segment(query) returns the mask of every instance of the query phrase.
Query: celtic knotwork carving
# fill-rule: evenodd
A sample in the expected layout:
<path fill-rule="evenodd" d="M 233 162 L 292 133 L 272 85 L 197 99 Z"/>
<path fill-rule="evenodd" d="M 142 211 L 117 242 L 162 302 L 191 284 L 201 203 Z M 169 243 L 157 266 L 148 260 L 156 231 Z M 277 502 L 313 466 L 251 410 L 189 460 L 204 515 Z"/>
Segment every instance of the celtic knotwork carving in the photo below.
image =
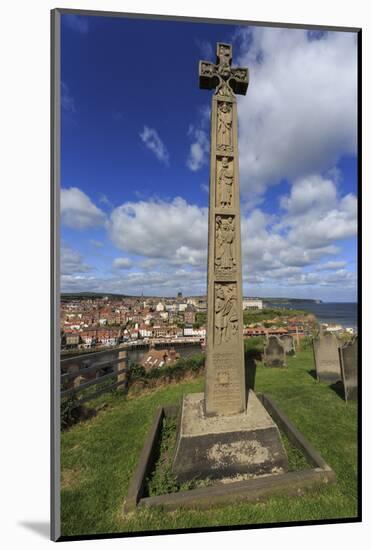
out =
<path fill-rule="evenodd" d="M 200 61 L 199 66 L 199 80 L 201 88 L 210 89 L 215 88 L 215 95 L 229 97 L 234 97 L 234 94 L 245 94 L 248 86 L 248 72 L 247 68 L 231 68 L 232 58 L 232 46 L 228 44 L 217 43 L 217 64 L 206 61 Z"/>

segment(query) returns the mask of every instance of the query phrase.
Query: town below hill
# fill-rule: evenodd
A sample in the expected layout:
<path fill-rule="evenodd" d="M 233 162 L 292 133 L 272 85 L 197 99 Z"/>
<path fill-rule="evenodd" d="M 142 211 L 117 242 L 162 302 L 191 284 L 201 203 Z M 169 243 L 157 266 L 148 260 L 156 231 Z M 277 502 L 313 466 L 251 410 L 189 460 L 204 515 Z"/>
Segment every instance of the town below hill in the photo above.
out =
<path fill-rule="evenodd" d="M 207 296 L 193 296 L 185 297 L 180 293 L 174 298 L 165 298 L 137 296 L 103 295 L 92 293 L 62 295 L 60 314 L 61 350 L 86 350 L 107 347 L 114 347 L 120 344 L 131 346 L 152 346 L 161 343 L 172 345 L 191 343 L 204 344 L 206 337 L 207 313 Z M 296 301 L 290 302 L 290 306 L 283 302 L 277 307 L 270 307 L 270 302 L 266 302 L 260 298 L 243 298 L 244 318 L 244 337 L 257 336 L 295 334 L 297 338 L 311 335 L 318 323 L 314 314 L 292 308 Z"/>

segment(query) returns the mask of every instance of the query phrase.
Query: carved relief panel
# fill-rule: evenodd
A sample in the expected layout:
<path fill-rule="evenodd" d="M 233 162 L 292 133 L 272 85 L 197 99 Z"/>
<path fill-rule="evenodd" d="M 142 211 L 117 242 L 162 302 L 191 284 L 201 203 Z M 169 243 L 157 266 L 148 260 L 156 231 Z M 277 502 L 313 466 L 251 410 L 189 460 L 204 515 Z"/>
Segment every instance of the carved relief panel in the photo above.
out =
<path fill-rule="evenodd" d="M 217 114 L 217 152 L 228 153 L 233 152 L 232 128 L 233 120 L 232 107 L 232 103 L 227 101 L 218 101 Z"/>
<path fill-rule="evenodd" d="M 217 215 L 215 221 L 215 276 L 218 278 L 230 277 L 231 275 L 235 276 L 236 272 L 236 244 L 235 239 L 236 235 L 235 220 L 235 216 Z"/>
<path fill-rule="evenodd" d="M 230 208 L 234 206 L 234 170 L 233 159 L 228 159 L 228 157 L 222 157 L 221 159 L 217 159 L 217 177 L 216 200 L 216 207 L 226 208 Z"/>
<path fill-rule="evenodd" d="M 214 331 L 214 342 L 216 346 L 226 343 L 233 343 L 237 341 L 238 335 L 238 323 L 237 300 L 237 292 L 236 283 L 215 283 L 215 298 L 214 302 L 215 306 Z"/>

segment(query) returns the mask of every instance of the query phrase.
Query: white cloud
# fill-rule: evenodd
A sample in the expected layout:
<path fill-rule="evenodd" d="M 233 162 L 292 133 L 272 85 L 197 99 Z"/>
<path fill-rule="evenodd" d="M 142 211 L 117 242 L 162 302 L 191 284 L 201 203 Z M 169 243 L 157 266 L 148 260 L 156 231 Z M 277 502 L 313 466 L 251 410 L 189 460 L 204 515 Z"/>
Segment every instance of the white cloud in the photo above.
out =
<path fill-rule="evenodd" d="M 309 213 L 315 217 L 319 216 L 333 207 L 337 205 L 337 189 L 333 182 L 329 179 L 325 179 L 318 175 L 313 175 L 296 181 L 292 187 L 290 195 L 286 195 L 282 196 L 280 202 L 281 208 L 285 208 L 290 216 L 298 216 Z"/>
<path fill-rule="evenodd" d="M 317 248 L 307 249 L 298 244 L 290 242 L 285 234 L 281 230 L 281 225 L 275 222 L 276 218 L 266 214 L 258 209 L 254 209 L 247 218 L 242 218 L 241 227 L 241 234 L 244 270 L 248 273 L 269 275 L 275 279 L 284 278 L 290 273 L 299 273 L 303 267 L 309 266 L 323 257 L 338 253 L 339 249 L 335 245 L 323 246 L 319 245 Z"/>
<path fill-rule="evenodd" d="M 275 289 L 289 285 L 292 289 L 310 286 L 318 287 L 330 285 L 329 270 L 339 273 L 333 284 L 341 280 L 350 285 L 355 285 L 353 274 L 347 279 L 340 272 L 347 262 L 331 260 L 331 256 L 339 255 L 340 251 L 337 240 L 354 231 L 355 216 L 354 203 L 355 197 L 339 197 L 336 185 L 329 180 L 314 176 L 300 181 L 293 186 L 290 194 L 282 199 L 283 212 L 282 216 L 268 214 L 257 208 L 241 219 L 241 226 L 244 282 L 252 289 L 257 285 L 264 289 L 270 284 Z M 175 285 L 177 269 L 186 269 L 188 273 L 198 272 L 205 284 L 206 278 L 207 246 L 207 209 L 188 204 L 184 199 L 177 198 L 169 202 L 154 200 L 125 203 L 113 211 L 108 225 L 111 238 L 114 244 L 123 251 L 140 257 L 135 270 L 130 275 L 131 284 L 136 277 L 139 285 L 139 272 L 145 278 L 151 279 L 158 289 L 162 285 Z M 345 225 L 339 228 L 316 231 L 314 225 L 342 219 Z M 326 267 L 319 269 L 319 261 Z"/>
<path fill-rule="evenodd" d="M 289 228 L 288 238 L 289 242 L 300 245 L 306 250 L 330 245 L 335 241 L 355 236 L 357 232 L 357 199 L 353 194 L 349 194 L 342 198 L 338 197 L 338 190 L 334 182 L 328 179 L 324 179 L 317 175 L 313 175 L 294 182 L 289 196 L 282 197 L 281 206 L 287 211 L 283 221 Z"/>
<path fill-rule="evenodd" d="M 356 283 L 355 274 L 345 268 L 347 261 L 341 260 L 329 260 L 329 256 L 339 254 L 341 250 L 337 241 L 356 235 L 357 229 L 357 201 L 354 195 L 349 194 L 341 199 L 337 185 L 333 181 L 315 175 L 295 181 L 289 195 L 282 197 L 280 202 L 283 212 L 282 217 L 268 215 L 259 209 L 255 209 L 246 217 L 242 219 L 242 246 L 244 261 L 245 280 L 252 293 L 259 287 L 265 290 L 269 288 L 286 288 L 288 295 L 296 294 L 301 287 L 312 287 L 314 292 L 319 292 L 322 287 L 347 289 L 354 294 Z"/>
<path fill-rule="evenodd" d="M 356 154 L 357 65 L 356 36 L 352 33 L 328 32 L 319 40 L 308 40 L 306 30 L 255 27 L 241 30 L 238 36 L 243 54 L 235 61 L 237 65 L 250 67 L 250 83 L 246 97 L 238 98 L 241 183 L 242 193 L 263 193 L 267 185 L 278 183 L 282 178 L 296 179 L 311 173 L 322 173 L 334 166 L 342 154 Z"/>
<path fill-rule="evenodd" d="M 170 274 L 169 271 L 151 271 L 147 272 L 134 271 L 125 273 L 125 276 L 98 277 L 83 275 L 63 275 L 61 284 L 63 292 L 93 291 L 98 292 L 107 292 L 140 295 L 142 291 L 147 295 L 151 294 L 161 296 L 174 296 L 180 289 L 185 295 L 200 294 L 205 293 L 206 277 L 205 271 L 189 271 L 182 269 L 173 269 Z"/>
<path fill-rule="evenodd" d="M 343 268 L 347 265 L 347 262 L 342 260 L 337 260 L 339 261 L 329 261 L 325 263 L 317 265 L 315 269 L 318 271 L 322 271 L 335 270 Z"/>
<path fill-rule="evenodd" d="M 192 124 L 189 128 L 188 135 L 192 137 L 193 141 L 190 147 L 189 155 L 186 163 L 188 168 L 192 171 L 197 171 L 205 165 L 209 160 L 209 154 L 210 148 L 209 139 L 207 136 L 206 131 L 194 127 Z"/>
<path fill-rule="evenodd" d="M 321 284 L 330 285 L 334 284 L 341 283 L 341 285 L 348 283 L 355 285 L 356 281 L 356 274 L 345 269 L 341 269 L 327 275 L 321 282 Z"/>
<path fill-rule="evenodd" d="M 171 202 L 155 200 L 134 202 L 128 202 L 113 210 L 110 220 L 109 227 L 111 239 L 117 247 L 124 251 L 149 258 L 165 259 L 171 263 L 196 265 L 206 261 L 207 226 L 208 216 L 207 209 L 192 205 L 180 198 L 176 198 Z"/>
<path fill-rule="evenodd" d="M 68 189 L 61 189 L 61 215 L 63 224 L 74 229 L 83 229 L 96 226 L 103 225 L 105 221 L 105 215 L 103 211 L 96 207 L 87 195 L 75 186 Z"/>
<path fill-rule="evenodd" d="M 120 258 L 115 258 L 113 262 L 113 267 L 116 269 L 129 269 L 133 265 L 131 260 L 129 258 L 119 257 Z"/>
<path fill-rule="evenodd" d="M 186 163 L 187 167 L 192 171 L 197 171 L 209 162 L 210 146 L 209 134 L 211 110 L 209 106 L 203 105 L 198 110 L 197 125 L 190 124 L 188 131 L 188 135 L 192 141 Z"/>
<path fill-rule="evenodd" d="M 340 196 L 338 186 L 330 180 L 314 175 L 295 182 L 289 194 L 281 199 L 281 214 L 270 215 L 258 208 L 242 216 L 241 223 L 244 286 L 246 294 L 313 296 L 322 298 L 321 289 L 326 289 L 326 296 L 337 288 L 351 297 L 354 293 L 356 284 L 355 274 L 346 269 L 346 262 L 339 258 L 340 251 L 337 240 L 354 234 L 356 227 L 356 198 L 352 195 Z M 65 269 L 64 288 L 99 290 L 137 294 L 143 289 L 148 293 L 171 295 L 180 289 L 189 293 L 204 293 L 206 288 L 208 209 L 187 203 L 184 199 L 178 197 L 171 201 L 162 201 L 158 199 L 127 202 L 113 210 L 106 225 L 112 242 L 121 250 L 138 258 L 134 261 L 126 257 L 118 257 L 113 262 L 113 271 L 104 278 L 83 274 L 89 270 L 79 257 L 73 256 L 70 261 L 71 268 Z M 120 277 L 114 273 L 124 271 Z"/>
<path fill-rule="evenodd" d="M 147 147 L 150 150 L 154 153 L 157 159 L 167 165 L 169 164 L 169 154 L 167 149 L 165 145 L 159 136 L 156 130 L 148 127 L 144 126 L 142 133 L 139 134 L 143 142 Z"/>
<path fill-rule="evenodd" d="M 86 264 L 82 258 L 81 254 L 71 248 L 66 244 L 62 242 L 60 251 L 60 255 L 61 275 L 72 275 L 90 272 L 92 269 L 92 267 Z"/>

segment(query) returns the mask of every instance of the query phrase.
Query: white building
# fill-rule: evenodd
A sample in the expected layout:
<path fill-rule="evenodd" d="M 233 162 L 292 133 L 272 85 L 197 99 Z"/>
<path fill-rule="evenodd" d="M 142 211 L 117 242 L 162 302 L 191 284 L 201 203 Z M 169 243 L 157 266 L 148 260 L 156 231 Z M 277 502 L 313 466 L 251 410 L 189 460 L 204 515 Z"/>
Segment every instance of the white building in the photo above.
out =
<path fill-rule="evenodd" d="M 344 330 L 342 325 L 338 324 L 331 324 L 323 323 L 322 326 L 323 327 L 325 331 L 333 333 L 339 333 L 343 331 Z"/>
<path fill-rule="evenodd" d="M 152 329 L 150 329 L 146 327 L 143 326 L 139 328 L 139 333 L 142 338 L 148 338 L 152 337 Z"/>
<path fill-rule="evenodd" d="M 191 326 L 185 326 L 183 330 L 183 334 L 185 337 L 190 336 L 204 338 L 206 337 L 206 329 L 195 329 Z"/>
<path fill-rule="evenodd" d="M 162 302 L 159 302 L 156 306 L 156 311 L 159 312 L 163 312 L 165 308 Z"/>
<path fill-rule="evenodd" d="M 248 298 L 244 298 L 243 301 L 243 310 L 259 310 L 263 309 L 263 301 L 259 299 Z"/>
<path fill-rule="evenodd" d="M 115 346 L 117 343 L 117 338 L 113 337 L 108 337 L 110 338 L 103 338 L 101 339 L 101 343 L 106 346 Z"/>

